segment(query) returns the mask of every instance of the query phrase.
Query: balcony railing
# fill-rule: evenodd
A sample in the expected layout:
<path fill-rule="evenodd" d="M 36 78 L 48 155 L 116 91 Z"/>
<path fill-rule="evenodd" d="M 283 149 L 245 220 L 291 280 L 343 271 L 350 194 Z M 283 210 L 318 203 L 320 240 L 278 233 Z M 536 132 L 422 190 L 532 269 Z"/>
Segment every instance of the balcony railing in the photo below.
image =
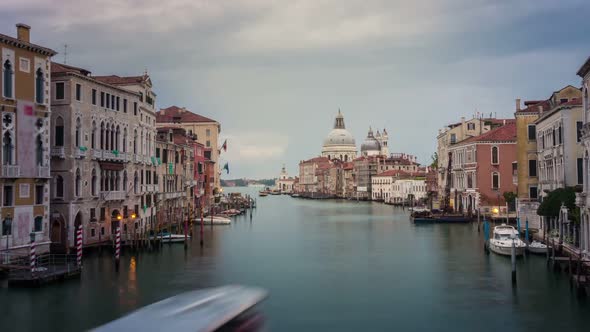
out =
<path fill-rule="evenodd" d="M 74 152 L 74 157 L 78 159 L 83 158 L 87 157 L 86 156 L 87 151 L 86 150 L 82 151 L 81 149 L 77 148 L 76 148 Z"/>
<path fill-rule="evenodd" d="M 52 147 L 51 150 L 51 156 L 60 158 L 65 159 L 65 150 L 63 146 L 59 146 L 55 147 Z"/>
<path fill-rule="evenodd" d="M 50 178 L 50 170 L 49 166 L 37 166 L 36 171 L 36 176 L 39 178 Z"/>
<path fill-rule="evenodd" d="M 92 158 L 95 159 L 101 159 L 102 157 L 102 150 L 93 149 L 92 152 Z"/>
<path fill-rule="evenodd" d="M 198 182 L 197 180 L 189 180 L 185 181 L 185 186 L 189 187 L 192 186 L 196 186 Z"/>
<path fill-rule="evenodd" d="M 100 193 L 100 197 L 102 200 L 109 201 L 124 200 L 125 198 L 125 191 L 101 191 Z"/>
<path fill-rule="evenodd" d="M 103 153 L 103 157 L 104 159 L 108 159 L 112 160 L 116 159 L 115 155 L 112 151 L 106 150 L 104 150 Z"/>
<path fill-rule="evenodd" d="M 137 163 L 141 163 L 143 160 L 142 156 L 135 154 L 134 157 L 134 162 Z"/>
<path fill-rule="evenodd" d="M 16 165 L 3 165 L 2 168 L 2 176 L 5 177 L 19 177 L 20 175 L 20 166 Z"/>

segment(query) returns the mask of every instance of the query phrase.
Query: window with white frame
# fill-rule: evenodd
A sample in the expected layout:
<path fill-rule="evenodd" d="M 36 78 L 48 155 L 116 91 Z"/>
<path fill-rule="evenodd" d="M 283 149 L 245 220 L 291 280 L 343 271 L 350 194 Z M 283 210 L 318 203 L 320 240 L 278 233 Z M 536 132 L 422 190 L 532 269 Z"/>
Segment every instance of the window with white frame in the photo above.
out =
<path fill-rule="evenodd" d="M 491 163 L 495 165 L 499 164 L 499 149 L 497 146 L 493 146 L 491 149 Z"/>

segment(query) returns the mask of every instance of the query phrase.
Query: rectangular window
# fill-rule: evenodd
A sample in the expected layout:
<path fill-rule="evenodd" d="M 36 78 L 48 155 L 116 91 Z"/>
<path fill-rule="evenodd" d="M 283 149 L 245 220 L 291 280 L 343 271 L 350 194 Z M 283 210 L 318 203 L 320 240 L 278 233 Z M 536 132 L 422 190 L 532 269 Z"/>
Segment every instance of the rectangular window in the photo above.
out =
<path fill-rule="evenodd" d="M 160 158 L 160 148 L 156 148 L 156 158 Z"/>
<path fill-rule="evenodd" d="M 136 101 L 135 103 L 134 101 L 134 114 L 136 117 L 137 113 L 137 106 L 138 106 Z"/>
<path fill-rule="evenodd" d="M 29 59 L 20 57 L 19 68 L 19 70 L 28 73 L 30 73 L 30 63 Z"/>
<path fill-rule="evenodd" d="M 90 220 L 91 222 L 95 222 L 97 221 L 96 218 L 96 209 L 94 208 L 90 208 Z"/>
<path fill-rule="evenodd" d="M 116 98 L 116 110 L 119 111 L 120 109 L 120 98 L 118 95 Z"/>
<path fill-rule="evenodd" d="M 206 147 L 210 147 L 211 145 L 210 141 L 208 139 L 206 142 Z"/>
<path fill-rule="evenodd" d="M 105 103 L 105 93 L 101 91 L 100 96 L 100 106 L 103 107 L 104 107 Z"/>
<path fill-rule="evenodd" d="M 9 185 L 5 185 L 3 189 L 3 206 L 12 206 L 13 204 L 13 187 Z"/>
<path fill-rule="evenodd" d="M 115 110 L 116 108 L 116 100 L 114 95 L 112 95 L 111 98 L 111 109 Z"/>
<path fill-rule="evenodd" d="M 554 128 L 552 131 L 552 140 L 553 146 L 556 146 L 556 132 Z"/>
<path fill-rule="evenodd" d="M 209 137 L 210 137 L 211 133 L 210 129 L 206 129 L 206 136 Z"/>
<path fill-rule="evenodd" d="M 456 134 L 452 133 L 454 134 L 451 134 L 450 138 L 450 142 L 451 144 L 455 144 L 456 142 Z"/>
<path fill-rule="evenodd" d="M 537 160 L 533 159 L 531 160 L 529 160 L 529 176 L 532 177 L 536 177 L 537 175 Z"/>
<path fill-rule="evenodd" d="M 97 91 L 96 89 L 92 89 L 92 95 L 91 97 L 92 101 L 92 105 L 96 105 L 97 103 Z"/>
<path fill-rule="evenodd" d="M 82 99 L 82 88 L 81 84 L 76 84 L 75 87 L 75 96 L 77 101 L 81 101 Z"/>
<path fill-rule="evenodd" d="M 583 183 L 583 158 L 577 158 L 577 184 L 582 185 Z"/>
<path fill-rule="evenodd" d="M 530 186 L 529 189 L 529 198 L 533 199 L 537 199 L 538 197 L 538 190 L 536 186 Z"/>
<path fill-rule="evenodd" d="M 42 185 L 36 185 L 35 188 L 35 204 L 37 205 L 41 205 L 43 204 L 44 192 L 44 186 Z"/>
<path fill-rule="evenodd" d="M 168 156 L 167 149 L 163 149 L 162 152 L 162 163 L 167 163 L 168 161 L 167 154 Z"/>
<path fill-rule="evenodd" d="M 583 123 L 581 121 L 577 121 L 576 123 L 577 135 L 577 142 L 581 142 L 582 132 Z"/>
<path fill-rule="evenodd" d="M 105 108 L 109 108 L 110 106 L 110 95 L 111 94 L 107 93 L 105 95 Z"/>
<path fill-rule="evenodd" d="M 96 231 L 93 227 L 91 230 L 91 237 L 95 237 L 96 235 Z"/>
<path fill-rule="evenodd" d="M 55 86 L 55 99 L 57 100 L 61 100 L 65 99 L 65 83 L 63 82 L 57 82 Z"/>
<path fill-rule="evenodd" d="M 124 98 L 123 101 L 123 112 L 126 113 L 127 113 L 127 99 Z"/>
<path fill-rule="evenodd" d="M 536 136 L 536 126 L 534 125 L 528 125 L 528 140 L 535 140 Z"/>
<path fill-rule="evenodd" d="M 100 220 L 102 221 L 106 220 L 106 209 L 105 207 L 101 207 L 100 210 Z"/>
<path fill-rule="evenodd" d="M 126 204 L 123 208 L 123 217 L 126 218 L 128 217 L 128 207 Z"/>

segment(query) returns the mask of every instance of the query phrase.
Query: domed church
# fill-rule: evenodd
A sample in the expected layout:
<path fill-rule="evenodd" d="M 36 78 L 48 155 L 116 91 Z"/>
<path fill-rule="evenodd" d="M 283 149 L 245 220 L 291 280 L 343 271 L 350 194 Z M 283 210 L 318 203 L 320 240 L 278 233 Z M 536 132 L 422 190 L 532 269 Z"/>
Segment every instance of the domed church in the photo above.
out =
<path fill-rule="evenodd" d="M 368 134 L 365 140 L 361 146 L 361 155 L 364 156 L 379 156 L 377 155 L 387 156 L 389 155 L 388 146 L 388 135 L 386 130 L 384 129 L 382 134 L 377 130 L 376 134 L 373 133 L 372 128 L 369 128 Z"/>
<path fill-rule="evenodd" d="M 334 129 L 329 134 L 325 140 L 322 149 L 322 157 L 326 157 L 330 159 L 338 159 L 345 162 L 354 160 L 357 154 L 357 150 L 355 140 L 351 133 L 346 130 L 343 117 L 339 109 L 335 120 Z"/>

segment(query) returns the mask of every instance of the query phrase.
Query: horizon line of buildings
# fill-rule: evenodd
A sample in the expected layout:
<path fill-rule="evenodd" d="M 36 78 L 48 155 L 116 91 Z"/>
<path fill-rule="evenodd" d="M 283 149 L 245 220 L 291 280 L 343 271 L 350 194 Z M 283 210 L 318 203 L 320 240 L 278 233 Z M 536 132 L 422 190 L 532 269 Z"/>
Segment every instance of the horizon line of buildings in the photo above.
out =
<path fill-rule="evenodd" d="M 156 97 L 150 77 L 146 72 L 139 76 L 93 75 L 88 69 L 52 62 L 53 50 L 31 43 L 29 26 L 17 23 L 17 37 L 0 34 L 0 107 L 2 119 L 0 186 L 0 209 L 1 227 L 0 250 L 12 253 L 27 252 L 31 239 L 37 243 L 38 252 L 54 251 L 63 252 L 74 246 L 75 230 L 82 226 L 84 247 L 111 242 L 117 226 L 122 227 L 123 241 L 160 230 L 177 228 L 201 209 L 209 206 L 220 185 L 218 138 L 221 129 L 219 122 L 176 106 L 157 110 Z"/>

